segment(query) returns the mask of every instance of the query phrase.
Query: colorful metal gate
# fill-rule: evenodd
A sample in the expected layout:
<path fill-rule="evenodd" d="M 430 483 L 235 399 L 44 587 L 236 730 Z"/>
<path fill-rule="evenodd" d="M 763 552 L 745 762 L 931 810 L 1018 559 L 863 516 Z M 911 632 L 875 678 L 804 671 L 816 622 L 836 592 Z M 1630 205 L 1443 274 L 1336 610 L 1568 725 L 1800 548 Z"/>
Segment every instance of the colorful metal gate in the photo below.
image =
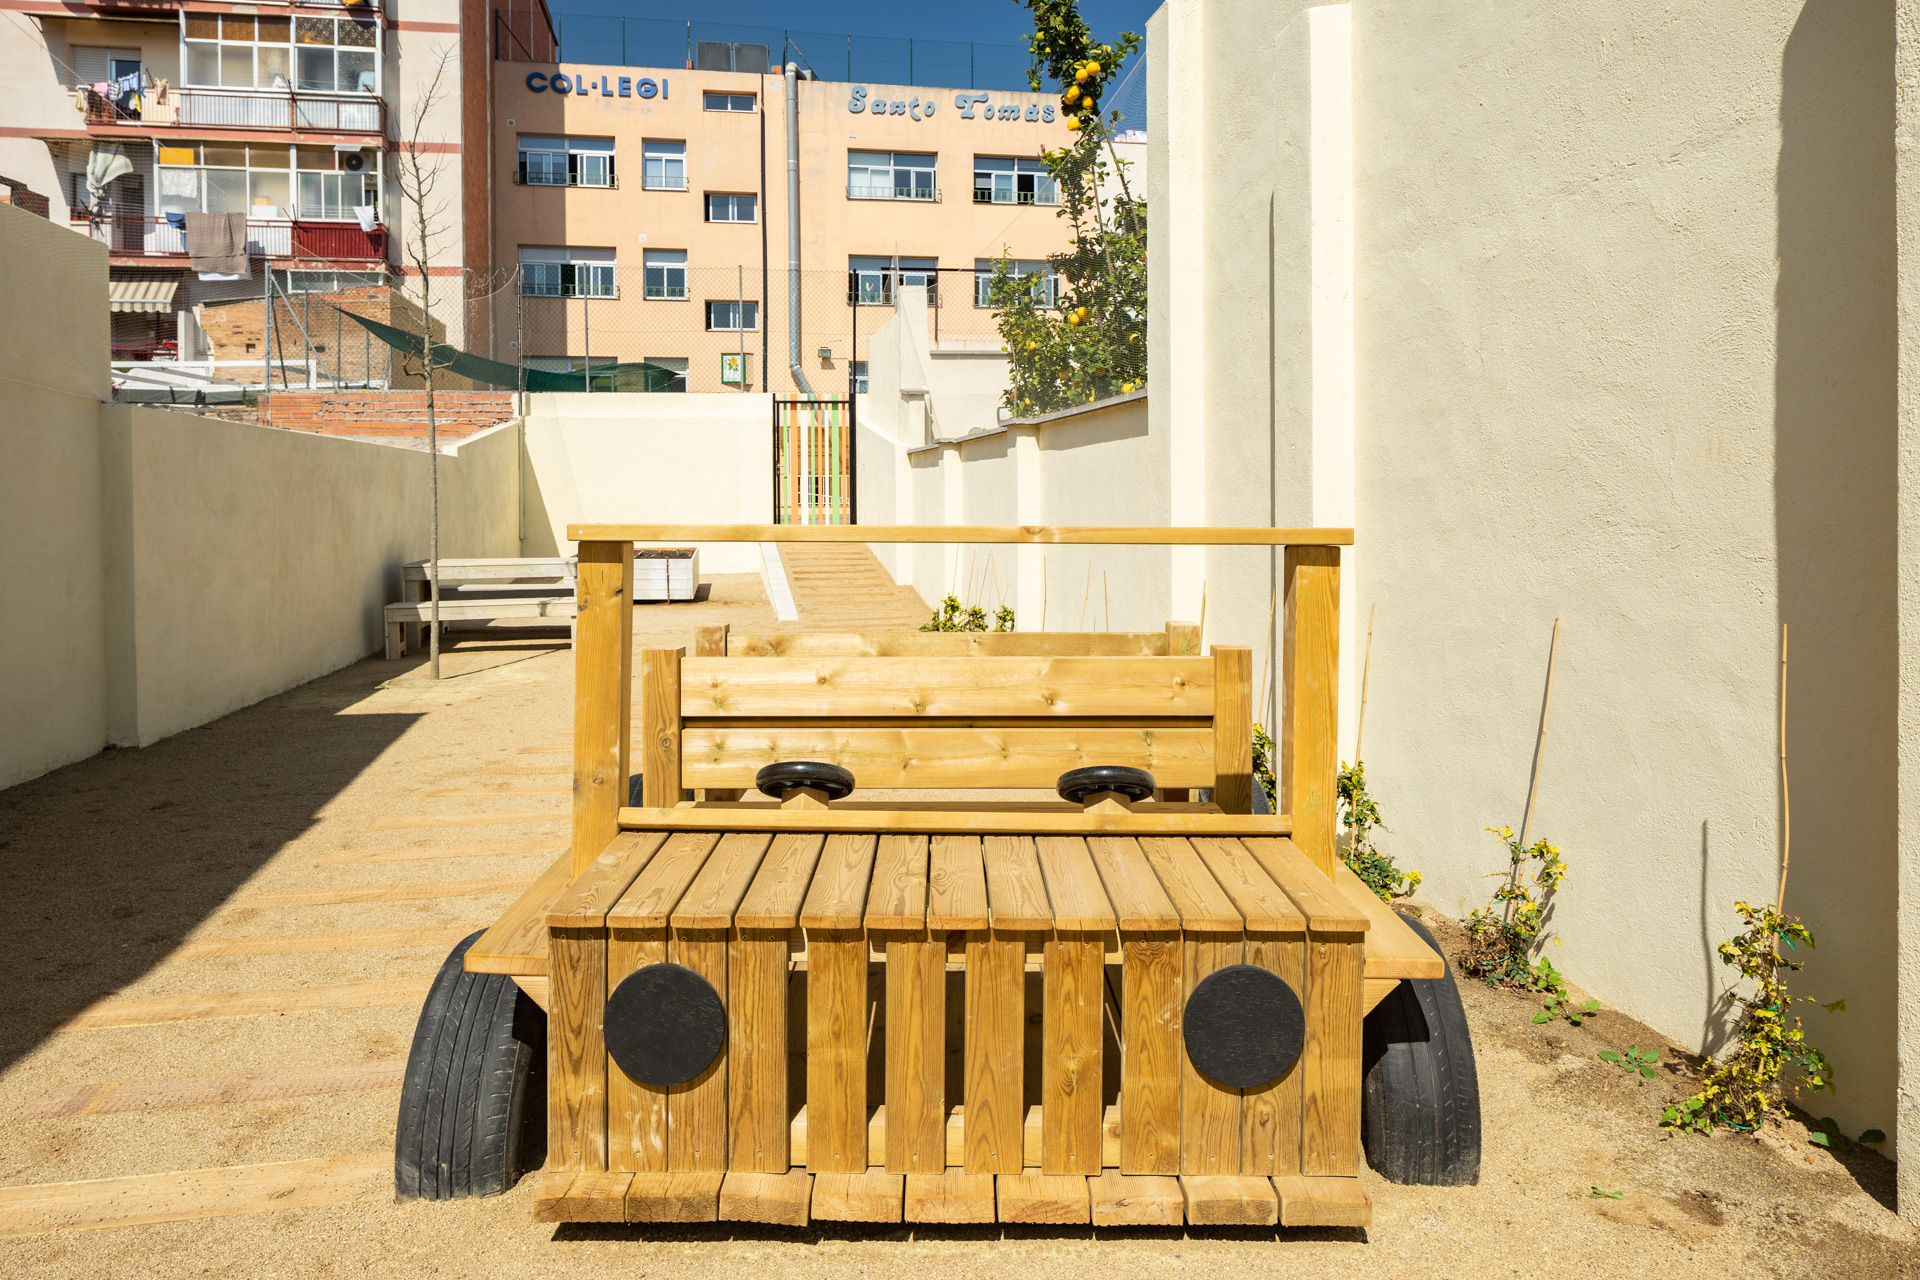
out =
<path fill-rule="evenodd" d="M 855 522 L 854 471 L 854 407 L 850 399 L 815 398 L 783 399 L 776 397 L 773 402 L 774 452 L 774 522 L 781 524 L 849 524 Z"/>

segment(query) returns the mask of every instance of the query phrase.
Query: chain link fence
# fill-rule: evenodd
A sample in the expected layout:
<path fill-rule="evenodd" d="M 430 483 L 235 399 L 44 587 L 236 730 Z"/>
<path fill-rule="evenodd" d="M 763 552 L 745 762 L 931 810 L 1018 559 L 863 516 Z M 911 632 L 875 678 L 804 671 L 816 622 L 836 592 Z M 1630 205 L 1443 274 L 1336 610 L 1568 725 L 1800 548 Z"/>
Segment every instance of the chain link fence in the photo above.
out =
<path fill-rule="evenodd" d="M 1006 347 L 989 293 L 990 267 L 950 268 L 875 257 L 853 260 L 847 269 L 798 272 L 798 324 L 791 324 L 790 279 L 785 269 L 750 266 L 696 267 L 677 262 L 633 266 L 599 261 L 529 262 L 510 268 L 434 276 L 424 309 L 419 277 L 364 276 L 358 273 L 276 272 L 270 298 L 223 304 L 235 313 L 208 327 L 226 340 L 221 358 L 259 361 L 249 383 L 274 389 L 407 390 L 425 386 L 418 361 L 392 349 L 350 318 L 352 313 L 418 335 L 424 324 L 433 341 L 499 363 L 500 389 L 526 389 L 522 370 L 587 373 L 587 391 L 638 389 L 614 368 L 647 364 L 672 375 L 646 385 L 672 391 L 838 395 L 866 391 L 876 340 L 894 323 L 914 329 L 930 355 L 999 355 Z M 1057 304 L 1057 283 L 1038 262 L 1016 264 L 1043 306 Z M 435 381 L 444 390 L 487 388 L 445 371 Z M 1140 348 L 1138 378 L 1145 378 L 1145 351 Z"/>

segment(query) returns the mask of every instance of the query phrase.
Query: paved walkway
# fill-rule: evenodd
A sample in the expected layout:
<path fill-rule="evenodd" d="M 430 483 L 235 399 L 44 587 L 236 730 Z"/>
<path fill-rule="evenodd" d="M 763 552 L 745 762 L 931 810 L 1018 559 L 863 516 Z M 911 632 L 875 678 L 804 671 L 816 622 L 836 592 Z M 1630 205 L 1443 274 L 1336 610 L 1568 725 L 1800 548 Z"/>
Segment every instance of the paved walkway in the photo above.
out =
<path fill-rule="evenodd" d="M 897 585 L 866 543 L 783 543 L 780 551 L 799 616 L 799 629 L 809 631 L 916 631 L 932 614 L 913 587 Z"/>

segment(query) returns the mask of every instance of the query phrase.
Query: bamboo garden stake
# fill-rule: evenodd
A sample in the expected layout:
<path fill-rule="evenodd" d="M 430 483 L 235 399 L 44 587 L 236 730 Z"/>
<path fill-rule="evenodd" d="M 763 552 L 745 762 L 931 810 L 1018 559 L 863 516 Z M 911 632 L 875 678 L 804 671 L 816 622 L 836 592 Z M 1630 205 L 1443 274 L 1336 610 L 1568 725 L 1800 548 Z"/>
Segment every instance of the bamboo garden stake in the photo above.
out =
<path fill-rule="evenodd" d="M 1788 626 L 1782 623 L 1781 647 L 1778 742 L 1782 801 L 1782 857 L 1775 912 L 1784 915 L 1784 893 L 1790 865 L 1790 802 L 1786 750 L 1786 704 L 1788 649 Z"/>
<path fill-rule="evenodd" d="M 1556 617 L 1553 629 L 1542 714 L 1537 740 L 1536 753 L 1521 832 L 1521 848 L 1527 849 L 1544 751 L 1555 671 L 1560 620 Z"/>
<path fill-rule="evenodd" d="M 1363 662 L 1362 682 L 1358 709 L 1354 760 L 1357 766 L 1362 761 L 1361 748 L 1363 739 L 1370 670 L 1371 643 L 1376 605 L 1370 607 L 1369 620 Z"/>

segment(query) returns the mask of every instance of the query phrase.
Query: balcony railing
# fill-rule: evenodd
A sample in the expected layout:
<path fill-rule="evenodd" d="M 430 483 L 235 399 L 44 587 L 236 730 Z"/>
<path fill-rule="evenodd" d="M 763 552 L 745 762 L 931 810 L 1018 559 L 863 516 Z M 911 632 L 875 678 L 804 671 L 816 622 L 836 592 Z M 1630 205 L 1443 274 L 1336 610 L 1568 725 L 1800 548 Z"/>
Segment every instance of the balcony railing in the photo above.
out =
<path fill-rule="evenodd" d="M 166 103 L 148 102 L 139 111 L 123 111 L 105 97 L 88 89 L 86 123 L 91 126 L 139 123 L 150 126 L 276 130 L 309 130 L 329 132 L 384 134 L 384 99 L 371 94 L 319 95 L 305 93 L 241 92 L 195 89 L 173 89 Z"/>
<path fill-rule="evenodd" d="M 385 259 L 386 231 L 378 225 L 370 232 L 353 223 L 270 220 L 249 220 L 247 226 L 248 251 L 251 256 L 310 259 L 340 262 L 377 262 Z M 75 216 L 74 227 L 107 244 L 115 256 L 186 257 L 186 232 L 161 216 L 108 215 L 89 221 L 84 213 Z"/>
<path fill-rule="evenodd" d="M 687 177 L 683 174 L 668 174 L 646 173 L 643 177 L 643 190 L 666 190 L 683 191 L 688 189 Z"/>
<path fill-rule="evenodd" d="M 576 187 L 613 189 L 618 187 L 617 173 L 584 174 L 532 167 L 522 164 L 517 167 L 515 179 L 516 185 Z"/>
<path fill-rule="evenodd" d="M 938 187 L 863 184 L 849 183 L 847 193 L 849 199 L 900 200 L 931 202 L 940 202 L 940 195 Z"/>
<path fill-rule="evenodd" d="M 1048 193 L 1009 191 L 983 187 L 974 187 L 974 203 L 1035 205 L 1058 205 L 1057 195 Z"/>

